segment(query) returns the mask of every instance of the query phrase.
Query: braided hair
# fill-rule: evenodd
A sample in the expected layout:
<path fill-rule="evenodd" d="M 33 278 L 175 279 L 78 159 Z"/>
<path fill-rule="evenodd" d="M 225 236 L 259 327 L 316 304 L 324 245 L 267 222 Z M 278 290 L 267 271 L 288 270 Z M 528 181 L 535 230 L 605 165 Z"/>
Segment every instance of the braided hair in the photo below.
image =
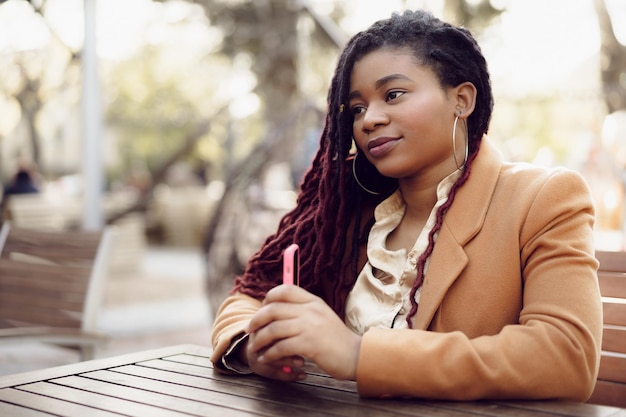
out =
<path fill-rule="evenodd" d="M 452 187 L 447 202 L 438 209 L 436 223 L 430 233 L 428 247 L 418 260 L 416 281 L 411 292 L 412 308 L 407 318 L 409 325 L 418 308 L 413 296 L 423 281 L 425 264 L 434 247 L 435 236 L 441 227 L 445 213 L 453 202 L 456 192 L 468 177 L 482 137 L 487 131 L 493 106 L 493 102 L 487 64 L 476 41 L 468 30 L 451 25 L 436 18 L 429 12 L 419 10 L 394 13 L 390 18 L 379 21 L 350 39 L 340 56 L 328 94 L 328 110 L 317 153 L 302 182 L 296 207 L 281 219 L 277 232 L 267 238 L 259 251 L 251 257 L 244 273 L 236 279 L 233 290 L 261 299 L 272 288 L 281 282 L 282 251 L 294 241 L 300 245 L 302 256 L 300 279 L 301 286 L 324 299 L 339 315 L 343 315 L 346 296 L 357 278 L 359 248 L 367 238 L 374 219 L 362 219 L 363 207 L 378 204 L 397 189 L 397 180 L 382 177 L 365 158 L 359 158 L 359 164 L 367 173 L 367 185 L 374 183 L 383 187 L 379 195 L 373 196 L 360 188 L 353 176 L 351 159 L 353 116 L 347 109 L 351 73 L 356 61 L 375 50 L 409 48 L 416 63 L 432 69 L 443 87 L 453 87 L 469 81 L 477 88 L 476 106 L 467 121 L 469 155 L 463 173 Z"/>

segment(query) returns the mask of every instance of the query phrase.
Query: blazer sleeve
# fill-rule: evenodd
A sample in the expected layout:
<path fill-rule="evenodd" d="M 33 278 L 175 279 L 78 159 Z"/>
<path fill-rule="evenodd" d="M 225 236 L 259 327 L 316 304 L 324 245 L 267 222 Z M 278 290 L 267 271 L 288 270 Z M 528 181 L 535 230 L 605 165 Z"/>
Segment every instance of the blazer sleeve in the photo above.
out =
<path fill-rule="evenodd" d="M 235 293 L 224 300 L 217 313 L 214 321 L 211 335 L 213 350 L 211 359 L 216 369 L 223 370 L 221 363 L 222 358 L 229 348 L 234 340 L 239 339 L 244 332 L 244 328 L 252 317 L 258 310 L 261 306 L 261 301 L 241 293 Z"/>
<path fill-rule="evenodd" d="M 427 330 L 403 329 L 371 329 L 363 335 L 357 370 L 357 387 L 362 396 L 405 396 L 461 400 L 488 398 L 531 399 L 558 398 L 584 402 L 592 393 L 598 371 L 602 331 L 602 309 L 597 277 L 598 263 L 594 256 L 593 243 L 594 208 L 587 185 L 578 172 L 559 170 L 541 178 L 541 184 L 534 186 L 524 202 L 514 201 L 527 205 L 519 219 L 510 219 L 512 233 L 519 235 L 519 248 L 512 248 L 509 253 L 488 254 L 494 256 L 519 257 L 520 275 L 511 272 L 510 280 L 523 280 L 522 293 L 503 295 L 522 300 L 518 323 L 504 324 L 498 333 L 470 337 L 461 329 L 445 328 L 446 317 L 438 318 L 443 327 Z M 480 303 L 481 299 L 467 300 L 458 294 L 448 297 L 442 303 L 471 303 Z M 466 248 L 469 261 L 487 254 L 470 248 Z M 462 274 L 458 279 L 470 280 L 481 279 Z M 498 214 L 500 220 L 512 214 Z M 493 318 L 483 317 L 487 322 Z"/>

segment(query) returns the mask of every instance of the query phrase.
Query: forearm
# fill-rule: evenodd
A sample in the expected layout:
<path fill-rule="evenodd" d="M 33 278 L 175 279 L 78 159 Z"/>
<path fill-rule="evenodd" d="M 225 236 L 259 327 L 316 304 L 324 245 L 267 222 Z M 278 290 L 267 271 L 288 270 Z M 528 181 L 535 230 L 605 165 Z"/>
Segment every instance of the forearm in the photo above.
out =
<path fill-rule="evenodd" d="M 247 361 L 245 355 L 245 345 L 248 340 L 240 338 L 245 334 L 244 329 L 252 316 L 257 312 L 261 305 L 260 301 L 246 295 L 237 293 L 227 298 L 222 304 L 216 315 L 212 331 L 212 337 L 213 353 L 211 359 L 214 364 L 218 369 L 223 370 L 222 359 L 227 352 L 232 354 L 240 361 L 245 364 Z M 233 345 L 233 341 L 240 342 L 235 345 Z"/>
<path fill-rule="evenodd" d="M 529 326 L 515 325 L 507 326 L 500 334 L 469 339 L 461 332 L 442 333 L 419 330 L 372 329 L 364 335 L 360 354 L 357 375 L 358 390 L 361 395 L 378 397 L 389 396 L 397 397 L 404 396 L 458 400 L 471 400 L 489 398 L 541 399 L 556 398 L 583 401 L 589 396 L 595 379 L 596 350 L 593 339 L 589 334 L 580 336 L 572 344 L 571 335 L 559 334 L 558 330 L 544 323 L 535 323 Z"/>

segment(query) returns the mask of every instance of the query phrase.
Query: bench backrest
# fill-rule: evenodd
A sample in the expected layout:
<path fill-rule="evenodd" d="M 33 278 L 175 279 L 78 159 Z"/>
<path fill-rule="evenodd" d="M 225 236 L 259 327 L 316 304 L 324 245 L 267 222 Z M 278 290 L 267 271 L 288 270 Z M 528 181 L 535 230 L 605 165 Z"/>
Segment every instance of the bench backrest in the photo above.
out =
<path fill-rule="evenodd" d="M 55 198 L 45 193 L 35 193 L 33 194 L 17 194 L 6 196 L 4 204 L 4 211 L 2 214 L 4 220 L 9 220 L 15 227 L 39 230 L 66 230 L 71 226 L 77 224 L 80 218 L 80 201 L 73 197 Z"/>
<path fill-rule="evenodd" d="M 0 232 L 0 328 L 38 326 L 74 328 L 92 332 L 96 327 L 96 314 L 101 302 L 102 291 L 106 276 L 107 256 L 110 236 L 108 230 L 100 231 L 39 231 L 12 227 L 9 222 L 5 222 Z"/>
<path fill-rule="evenodd" d="M 598 378 L 595 390 L 589 402 L 599 404 L 626 407 L 626 252 L 619 252 L 597 251 L 596 256 L 600 263 L 598 275 L 603 304 L 604 323 L 603 328 L 602 353 Z"/>

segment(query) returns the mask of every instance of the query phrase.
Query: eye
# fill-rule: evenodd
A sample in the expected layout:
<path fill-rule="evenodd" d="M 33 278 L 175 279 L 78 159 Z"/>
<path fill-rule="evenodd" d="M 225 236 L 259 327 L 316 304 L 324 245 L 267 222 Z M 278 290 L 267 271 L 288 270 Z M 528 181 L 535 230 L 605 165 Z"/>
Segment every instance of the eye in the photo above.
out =
<path fill-rule="evenodd" d="M 366 109 L 365 106 L 360 105 L 356 105 L 351 108 L 351 111 L 354 116 L 360 115 L 358 114 L 364 113 Z"/>
<path fill-rule="evenodd" d="M 393 91 L 389 91 L 386 96 L 386 101 L 391 101 L 396 99 L 403 95 L 405 93 L 404 91 L 396 90 L 391 90 Z"/>

